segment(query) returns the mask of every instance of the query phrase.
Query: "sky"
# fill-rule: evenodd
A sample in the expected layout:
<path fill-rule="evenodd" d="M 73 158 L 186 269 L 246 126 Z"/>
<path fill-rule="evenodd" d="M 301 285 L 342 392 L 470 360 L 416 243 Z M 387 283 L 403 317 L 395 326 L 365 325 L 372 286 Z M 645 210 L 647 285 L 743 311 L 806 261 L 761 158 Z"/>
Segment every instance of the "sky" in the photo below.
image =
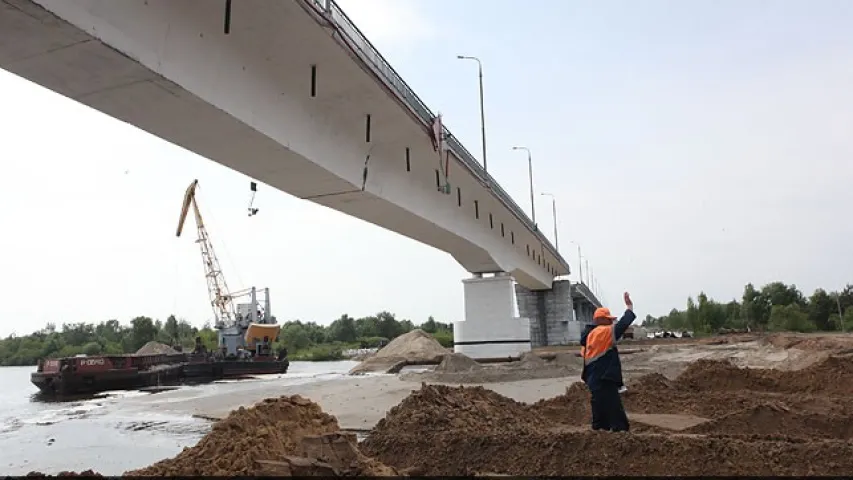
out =
<path fill-rule="evenodd" d="M 853 32 L 853 3 L 848 1 L 740 0 L 648 1 L 484 0 L 338 0 L 341 6 L 462 143 L 479 158 L 480 132 L 476 64 L 456 59 L 457 55 L 477 56 L 483 61 L 489 171 L 523 208 L 528 208 L 526 155 L 510 148 L 522 144 L 533 151 L 535 190 L 556 195 L 560 249 L 577 277 L 577 244 L 589 263 L 609 307 L 621 312 L 621 292 L 630 290 L 639 316 L 665 314 L 701 291 L 724 302 L 741 296 L 744 283 L 793 282 L 808 295 L 816 288 L 836 289 L 853 280 L 853 223 L 848 214 L 853 198 Z M 259 215 L 248 218 L 249 178 L 0 70 L 0 163 L 0 225 L 5 226 L 0 245 L 0 335 L 29 333 L 47 324 L 175 315 L 199 326 L 212 317 L 194 232 L 174 237 L 183 189 L 196 177 L 200 182 L 199 201 L 230 288 L 270 287 L 273 313 L 282 321 L 296 319 L 327 324 L 342 315 L 365 316 L 385 309 L 420 324 L 431 315 L 443 322 L 463 320 L 462 279 L 469 276 L 449 255 L 373 225 L 262 186 L 255 200 Z M 539 223 L 551 237 L 550 199 L 536 195 Z"/>

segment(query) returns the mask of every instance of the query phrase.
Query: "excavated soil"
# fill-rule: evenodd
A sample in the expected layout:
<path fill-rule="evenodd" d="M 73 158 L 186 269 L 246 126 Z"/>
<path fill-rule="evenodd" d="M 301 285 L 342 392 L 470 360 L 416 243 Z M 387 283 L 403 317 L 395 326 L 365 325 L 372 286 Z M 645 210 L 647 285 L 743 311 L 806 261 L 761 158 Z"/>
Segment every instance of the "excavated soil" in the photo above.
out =
<path fill-rule="evenodd" d="M 220 476 L 265 475 L 269 472 L 270 465 L 262 462 L 279 462 L 290 457 L 305 457 L 306 439 L 310 440 L 339 431 L 337 419 L 323 412 L 317 404 L 298 395 L 266 400 L 249 409 L 242 407 L 214 425 L 211 432 L 201 439 L 197 445 L 185 449 L 174 458 L 164 460 L 142 469 L 125 473 L 129 476 Z M 369 475 L 393 475 L 393 471 L 373 460 L 356 454 L 354 458 L 358 473 Z M 309 463 L 300 467 L 319 474 L 325 474 L 324 466 Z M 345 442 L 354 445 L 354 440 Z"/>
<path fill-rule="evenodd" d="M 850 357 L 833 356 L 797 372 L 762 369 L 743 369 L 725 361 L 696 360 L 674 380 L 659 374 L 644 375 L 631 382 L 622 398 L 632 421 L 630 433 L 590 432 L 589 392 L 582 383 L 573 383 L 563 395 L 526 406 L 479 387 L 472 388 L 425 385 L 390 411 L 360 446 L 364 453 L 390 466 L 420 475 L 470 475 L 487 473 L 513 475 L 841 475 L 853 470 L 853 361 Z"/>
<path fill-rule="evenodd" d="M 540 476 L 595 475 L 848 475 L 853 467 L 853 358 L 835 355 L 798 372 L 740 368 L 726 361 L 696 360 L 673 380 L 655 372 L 635 379 L 622 396 L 631 421 L 631 433 L 594 432 L 590 430 L 590 394 L 583 383 L 572 383 L 563 395 L 529 404 L 521 403 L 479 386 L 473 387 L 424 384 L 387 413 L 360 445 L 353 434 L 340 433 L 337 421 L 316 404 L 300 396 L 269 399 L 249 409 L 241 408 L 217 424 L 198 444 L 169 459 L 125 475 L 192 476 L 403 476 L 531 475 Z M 446 356 L 446 369 L 477 370 L 465 358 Z"/>
<path fill-rule="evenodd" d="M 429 385 L 423 384 L 420 390 L 415 391 L 388 412 L 385 418 L 379 421 L 372 433 L 394 436 L 402 432 L 443 431 L 476 431 L 505 430 L 514 431 L 527 428 L 543 428 L 548 425 L 545 420 L 536 416 L 526 405 L 482 387 L 453 387 L 442 385 Z"/>
<path fill-rule="evenodd" d="M 483 370 L 484 367 L 480 363 L 461 353 L 454 353 L 445 355 L 440 364 L 435 369 L 436 372 L 449 373 L 457 373 Z"/>
<path fill-rule="evenodd" d="M 506 382 L 533 379 L 558 378 L 580 375 L 580 368 L 576 363 L 561 359 L 561 363 L 546 361 L 534 353 L 528 351 L 518 361 L 483 365 L 460 353 L 455 353 L 444 356 L 441 362 L 435 369 L 421 372 L 406 372 L 401 374 L 400 378 L 405 381 L 418 382 L 460 384 L 477 384 Z"/>

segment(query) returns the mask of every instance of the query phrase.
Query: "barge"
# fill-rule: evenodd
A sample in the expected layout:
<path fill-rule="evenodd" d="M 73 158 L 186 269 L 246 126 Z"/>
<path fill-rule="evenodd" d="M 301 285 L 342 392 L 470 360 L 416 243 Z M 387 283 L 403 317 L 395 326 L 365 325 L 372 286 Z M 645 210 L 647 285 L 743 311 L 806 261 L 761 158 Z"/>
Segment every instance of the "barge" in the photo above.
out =
<path fill-rule="evenodd" d="M 215 327 L 218 331 L 218 348 L 210 352 L 203 344 L 200 337 L 195 338 L 195 349 L 189 353 L 111 355 L 70 357 L 55 359 L 46 359 L 39 361 L 37 371 L 31 374 L 31 381 L 44 394 L 57 397 L 96 393 L 114 390 L 130 390 L 148 387 L 184 383 L 200 383 L 224 379 L 266 374 L 286 374 L 290 365 L 284 348 L 275 356 L 271 349 L 281 331 L 276 319 L 270 315 L 269 289 L 263 289 L 264 307 L 259 306 L 257 290 L 253 287 L 244 293 L 250 297 L 250 302 L 236 305 L 236 311 L 232 323 L 218 322 Z"/>
<path fill-rule="evenodd" d="M 165 354 L 161 355 L 132 355 L 82 356 L 39 360 L 36 372 L 31 373 L 31 381 L 44 394 L 60 396 L 80 394 L 92 394 L 105 391 L 133 389 L 179 381 L 183 375 L 183 368 L 186 361 L 186 354 Z"/>

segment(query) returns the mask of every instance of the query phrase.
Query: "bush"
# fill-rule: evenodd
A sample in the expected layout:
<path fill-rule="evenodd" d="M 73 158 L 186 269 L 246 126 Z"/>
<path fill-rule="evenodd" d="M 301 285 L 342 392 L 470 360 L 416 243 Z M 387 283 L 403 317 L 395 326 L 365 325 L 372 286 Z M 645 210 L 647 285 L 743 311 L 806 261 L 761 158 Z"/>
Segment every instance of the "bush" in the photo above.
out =
<path fill-rule="evenodd" d="M 381 345 L 383 346 L 390 342 L 386 337 L 362 337 L 358 339 L 359 348 L 377 348 Z"/>
<path fill-rule="evenodd" d="M 85 344 L 82 349 L 82 353 L 89 355 L 98 355 L 102 352 L 102 348 L 100 344 L 96 342 L 90 342 Z"/>
<path fill-rule="evenodd" d="M 445 348 L 453 348 L 454 343 L 453 333 L 450 331 L 442 330 L 435 333 L 431 335 Z"/>
<path fill-rule="evenodd" d="M 299 361 L 335 361 L 344 360 L 343 351 L 340 347 L 332 345 L 317 345 L 293 353 L 288 355 L 290 360 Z"/>

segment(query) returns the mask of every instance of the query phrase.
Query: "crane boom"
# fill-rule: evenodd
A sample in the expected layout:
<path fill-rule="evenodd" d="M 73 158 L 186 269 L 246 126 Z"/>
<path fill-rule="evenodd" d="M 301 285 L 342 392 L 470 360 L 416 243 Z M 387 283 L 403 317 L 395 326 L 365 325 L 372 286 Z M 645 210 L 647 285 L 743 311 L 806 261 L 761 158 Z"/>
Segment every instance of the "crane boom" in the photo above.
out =
<path fill-rule="evenodd" d="M 196 200 L 195 191 L 199 180 L 194 180 L 186 190 L 179 219 L 176 236 L 180 237 L 190 206 L 192 206 L 196 223 L 198 235 L 197 243 L 200 245 L 207 286 L 211 304 L 217 324 L 230 325 L 234 323 L 235 315 L 232 297 L 229 291 L 223 274 L 211 243 L 205 226 Z"/>

